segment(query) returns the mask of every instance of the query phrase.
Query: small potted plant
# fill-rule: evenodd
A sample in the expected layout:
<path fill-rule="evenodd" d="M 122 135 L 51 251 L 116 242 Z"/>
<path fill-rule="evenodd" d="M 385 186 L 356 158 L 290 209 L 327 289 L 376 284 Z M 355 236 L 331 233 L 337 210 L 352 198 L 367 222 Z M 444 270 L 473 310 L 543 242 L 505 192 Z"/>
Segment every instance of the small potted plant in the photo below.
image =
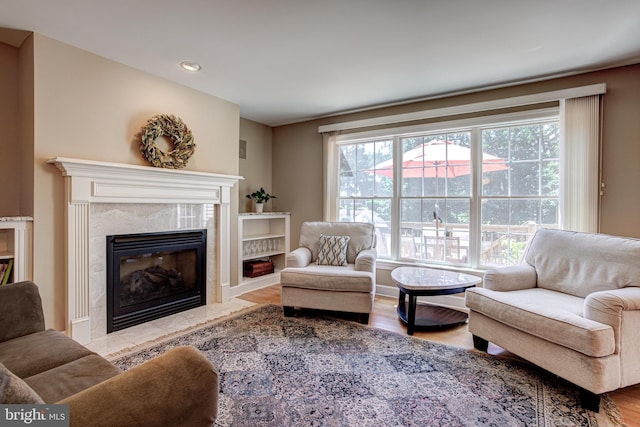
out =
<path fill-rule="evenodd" d="M 264 204 L 273 198 L 277 197 L 269 194 L 261 187 L 260 189 L 250 194 L 246 195 L 247 198 L 253 200 L 255 203 L 255 208 L 257 213 L 262 213 L 263 211 Z"/>

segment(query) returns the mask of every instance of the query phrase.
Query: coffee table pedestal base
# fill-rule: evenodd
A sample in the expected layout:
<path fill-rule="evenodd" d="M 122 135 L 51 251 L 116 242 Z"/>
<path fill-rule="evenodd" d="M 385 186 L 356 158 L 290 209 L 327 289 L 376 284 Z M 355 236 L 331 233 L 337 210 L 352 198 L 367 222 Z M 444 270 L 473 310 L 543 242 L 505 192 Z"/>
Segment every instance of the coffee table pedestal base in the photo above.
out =
<path fill-rule="evenodd" d="M 423 328 L 438 329 L 451 327 L 466 323 L 468 317 L 467 313 L 457 310 L 439 306 L 422 304 L 416 304 L 414 317 L 411 320 L 410 309 L 407 309 L 407 305 L 404 301 L 398 303 L 397 310 L 397 314 L 402 321 L 407 324 L 407 335 L 413 335 L 415 328 Z M 416 296 L 409 296 L 409 308 L 411 305 L 411 299 Z"/>
<path fill-rule="evenodd" d="M 412 336 L 415 327 L 439 328 L 449 327 L 465 323 L 468 316 L 466 312 L 434 305 L 416 305 L 417 296 L 430 296 L 451 295 L 464 293 L 466 289 L 481 283 L 481 278 L 476 276 L 452 271 L 440 270 L 422 267 L 411 267 L 407 266 L 394 269 L 391 273 L 392 280 L 399 290 L 399 296 L 397 310 L 398 315 L 407 325 L 407 333 Z"/>

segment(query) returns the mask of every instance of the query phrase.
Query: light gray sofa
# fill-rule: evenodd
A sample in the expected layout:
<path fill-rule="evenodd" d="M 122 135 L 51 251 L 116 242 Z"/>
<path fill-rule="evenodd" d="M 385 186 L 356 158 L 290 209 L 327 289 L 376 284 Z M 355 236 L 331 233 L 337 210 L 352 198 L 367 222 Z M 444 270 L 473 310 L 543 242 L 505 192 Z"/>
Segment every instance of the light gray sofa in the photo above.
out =
<path fill-rule="evenodd" d="M 295 307 L 347 312 L 360 313 L 360 323 L 367 324 L 372 311 L 375 293 L 376 251 L 375 227 L 368 223 L 330 222 L 305 222 L 301 227 L 299 247 L 287 255 L 287 266 L 281 273 L 282 294 L 281 299 L 285 316 L 291 316 Z M 346 252 L 346 265 L 317 265 L 320 249 L 320 236 L 349 236 Z"/>
<path fill-rule="evenodd" d="M 489 341 L 579 386 L 583 407 L 598 411 L 601 393 L 640 383 L 640 240 L 599 234 L 582 233 L 558 230 L 539 229 L 528 244 L 522 264 L 487 271 L 484 276 L 483 287 L 466 290 L 466 305 L 470 309 L 469 330 L 473 335 L 475 348 L 486 351 Z"/>

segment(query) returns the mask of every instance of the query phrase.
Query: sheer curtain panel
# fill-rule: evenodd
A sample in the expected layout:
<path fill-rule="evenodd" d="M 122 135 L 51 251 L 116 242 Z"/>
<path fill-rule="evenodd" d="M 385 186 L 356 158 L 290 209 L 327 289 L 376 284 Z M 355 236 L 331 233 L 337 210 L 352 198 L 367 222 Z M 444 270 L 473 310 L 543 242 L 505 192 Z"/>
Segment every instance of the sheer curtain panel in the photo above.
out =
<path fill-rule="evenodd" d="M 600 94 L 578 98 L 566 99 L 561 101 L 561 149 L 560 158 L 561 162 L 560 173 L 560 225 L 562 229 L 585 232 L 598 232 L 599 224 L 599 183 L 600 169 L 599 158 L 600 136 Z"/>
<path fill-rule="evenodd" d="M 324 183 L 323 188 L 323 206 L 324 210 L 323 215 L 325 221 L 335 221 L 337 216 L 338 174 L 338 169 L 339 155 L 337 143 L 337 131 L 323 133 L 323 179 Z"/>

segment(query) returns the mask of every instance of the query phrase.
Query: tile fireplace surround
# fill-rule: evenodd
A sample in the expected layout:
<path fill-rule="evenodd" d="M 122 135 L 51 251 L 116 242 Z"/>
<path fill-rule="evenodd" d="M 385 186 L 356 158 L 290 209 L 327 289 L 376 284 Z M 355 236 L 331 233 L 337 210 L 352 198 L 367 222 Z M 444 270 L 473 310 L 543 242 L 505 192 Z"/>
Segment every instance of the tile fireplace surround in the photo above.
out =
<path fill-rule="evenodd" d="M 230 189 L 242 177 L 236 176 L 84 160 L 59 157 L 48 161 L 59 169 L 65 180 L 65 211 L 67 222 L 66 233 L 67 333 L 83 345 L 106 335 L 106 235 L 207 228 L 206 304 L 230 300 Z"/>

